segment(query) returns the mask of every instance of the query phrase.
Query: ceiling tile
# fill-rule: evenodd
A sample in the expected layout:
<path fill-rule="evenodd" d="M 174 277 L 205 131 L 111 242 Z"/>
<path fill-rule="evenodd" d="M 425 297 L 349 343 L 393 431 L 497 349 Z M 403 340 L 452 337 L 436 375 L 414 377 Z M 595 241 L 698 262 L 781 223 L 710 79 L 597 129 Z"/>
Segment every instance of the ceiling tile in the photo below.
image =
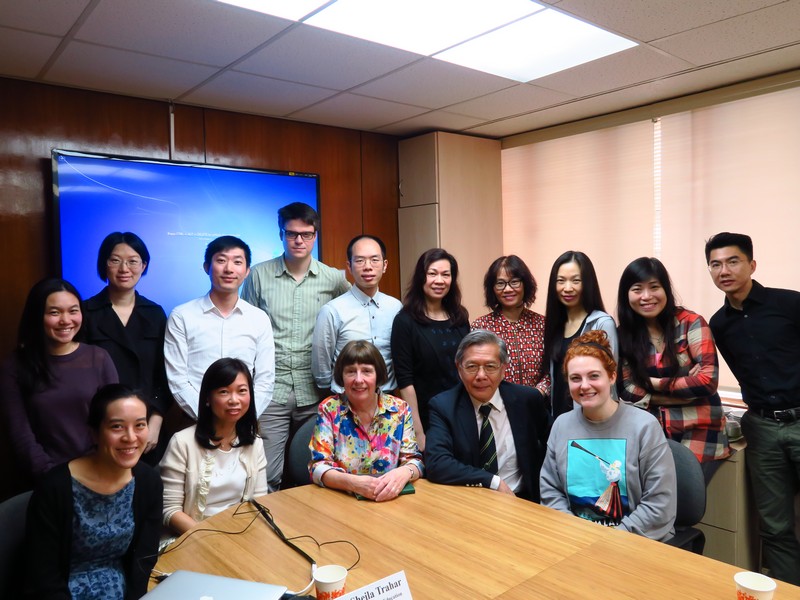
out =
<path fill-rule="evenodd" d="M 409 53 L 207 0 L 0 0 L 0 75 L 151 98 L 175 99 L 198 105 L 407 135 L 440 129 L 499 137 L 642 105 L 795 69 L 800 65 L 800 0 L 636 0 L 544 0 L 550 5 L 609 30 L 649 44 L 524 84 Z M 56 52 L 61 52 L 43 79 L 37 77 Z"/>
<path fill-rule="evenodd" d="M 600 95 L 525 115 L 482 125 L 469 129 L 464 133 L 499 137 L 539 129 L 626 109 L 650 104 L 708 90 L 765 75 L 785 71 L 800 65 L 800 45 L 778 50 L 737 61 L 708 67 L 658 80 L 630 88 Z M 654 111 L 652 116 L 660 116 Z"/>
<path fill-rule="evenodd" d="M 485 120 L 497 119 L 505 116 L 525 113 L 573 99 L 573 96 L 528 84 L 521 84 L 468 101 L 448 106 L 448 110 L 475 117 Z"/>
<path fill-rule="evenodd" d="M 424 132 L 438 130 L 454 132 L 459 132 L 467 128 L 475 126 L 483 122 L 484 120 L 444 111 L 433 111 L 376 129 L 377 132 L 401 136 L 414 134 L 418 135 Z"/>
<path fill-rule="evenodd" d="M 76 39 L 114 47 L 209 65 L 226 66 L 291 25 L 291 21 L 254 12 L 214 1 L 182 0 L 102 0 L 76 34 Z"/>
<path fill-rule="evenodd" d="M 798 41 L 798 23 L 800 23 L 800 2 L 794 1 L 770 7 L 748 15 L 730 19 L 660 40 L 652 45 L 697 65 L 702 65 L 744 56 Z"/>
<path fill-rule="evenodd" d="M 90 2 L 90 0 L 0 0 L 0 19 L 3 25 L 33 32 L 64 36 L 70 29 Z"/>
<path fill-rule="evenodd" d="M 473 128 L 465 132 L 493 136 L 503 136 L 512 135 L 516 132 L 523 132 L 575 121 L 649 104 L 664 99 L 663 90 L 653 86 L 643 85 L 598 95 L 594 97 L 581 99 L 543 110 L 505 120 L 501 120 Z"/>
<path fill-rule="evenodd" d="M 65 49 L 43 78 L 47 82 L 58 83 L 110 92 L 131 94 L 134 89 L 138 97 L 172 99 L 210 77 L 216 71 L 205 66 L 92 45 L 80 42 L 72 42 Z"/>
<path fill-rule="evenodd" d="M 759 54 L 735 61 L 710 66 L 650 83 L 648 87 L 654 88 L 659 99 L 673 98 L 753 79 L 794 69 L 800 64 L 800 45 L 795 45 L 790 47 Z"/>
<path fill-rule="evenodd" d="M 420 61 L 393 73 L 357 88 L 354 92 L 363 95 L 435 109 L 461 102 L 518 84 L 514 81 L 465 68 L 460 66 L 429 58 Z"/>
<path fill-rule="evenodd" d="M 34 78 L 44 66 L 60 42 L 60 38 L 0 27 L 0 72 L 13 77 Z M 25 48 L 25 52 L 20 52 L 20 48 Z"/>
<path fill-rule="evenodd" d="M 344 90 L 378 77 L 421 58 L 419 55 L 301 24 L 240 63 L 236 65 L 236 70 L 244 72 L 335 89 Z"/>
<path fill-rule="evenodd" d="M 189 103 L 270 116 L 283 116 L 320 101 L 336 93 L 336 91 L 252 75 L 233 72 L 226 72 L 217 77 L 188 94 L 179 99 Z"/>
<path fill-rule="evenodd" d="M 291 118 L 303 121 L 356 129 L 371 130 L 417 115 L 426 111 L 418 107 L 345 93 L 298 112 L 292 114 Z"/>
<path fill-rule="evenodd" d="M 640 46 L 535 80 L 536 85 L 576 96 L 586 96 L 634 85 L 642 81 L 652 80 L 677 72 L 690 69 L 695 65 L 646 46 Z"/>
<path fill-rule="evenodd" d="M 563 0 L 554 7 L 595 24 L 600 27 L 640 41 L 647 42 L 780 3 L 785 0 L 638 0 L 634 2 L 621 2 L 617 0 Z"/>

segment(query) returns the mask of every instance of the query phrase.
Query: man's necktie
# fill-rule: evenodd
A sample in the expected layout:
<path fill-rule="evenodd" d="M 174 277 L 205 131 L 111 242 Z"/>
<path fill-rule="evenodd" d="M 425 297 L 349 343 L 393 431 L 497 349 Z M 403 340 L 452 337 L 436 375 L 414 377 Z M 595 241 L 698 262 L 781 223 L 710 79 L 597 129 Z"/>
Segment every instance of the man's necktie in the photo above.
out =
<path fill-rule="evenodd" d="M 497 453 L 492 426 L 489 420 L 489 415 L 492 408 L 491 404 L 487 403 L 479 406 L 479 411 L 483 418 L 481 425 L 479 440 L 480 458 L 483 469 L 493 474 L 497 474 L 498 470 Z"/>

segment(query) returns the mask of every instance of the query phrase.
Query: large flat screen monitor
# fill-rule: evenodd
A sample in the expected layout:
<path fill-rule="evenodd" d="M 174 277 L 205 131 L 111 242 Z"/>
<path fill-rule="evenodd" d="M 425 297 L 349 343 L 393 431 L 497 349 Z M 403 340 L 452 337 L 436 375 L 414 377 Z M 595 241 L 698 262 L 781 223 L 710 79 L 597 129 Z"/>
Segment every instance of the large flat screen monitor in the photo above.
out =
<path fill-rule="evenodd" d="M 303 202 L 319 210 L 319 177 L 313 174 L 254 170 L 54 150 L 52 154 L 57 260 L 63 277 L 75 285 L 85 299 L 99 292 L 104 285 L 96 273 L 97 253 L 104 236 L 114 231 L 131 231 L 143 239 L 151 255 L 149 269 L 136 288 L 141 294 L 162 305 L 167 313 L 179 304 L 207 293 L 211 285 L 202 265 L 205 248 L 210 241 L 221 235 L 234 235 L 244 240 L 252 250 L 253 264 L 282 254 L 277 221 L 277 209 L 292 202 Z"/>

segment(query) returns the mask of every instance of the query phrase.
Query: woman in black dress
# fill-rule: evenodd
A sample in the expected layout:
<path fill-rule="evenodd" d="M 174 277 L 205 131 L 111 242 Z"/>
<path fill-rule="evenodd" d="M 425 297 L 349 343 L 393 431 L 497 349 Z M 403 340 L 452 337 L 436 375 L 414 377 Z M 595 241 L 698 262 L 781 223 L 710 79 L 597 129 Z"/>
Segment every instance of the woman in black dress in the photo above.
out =
<path fill-rule="evenodd" d="M 151 409 L 145 461 L 155 465 L 165 450 L 165 439 L 156 453 L 163 418 L 172 402 L 166 379 L 163 351 L 166 315 L 162 307 L 136 292 L 136 286 L 149 267 L 150 255 L 146 245 L 136 234 L 129 232 L 113 232 L 102 241 L 98 254 L 97 275 L 108 284 L 102 291 L 84 302 L 84 327 L 87 342 L 102 347 L 110 354 L 118 372 L 120 382 L 139 391 Z"/>
<path fill-rule="evenodd" d="M 459 382 L 455 361 L 455 354 L 461 340 L 469 331 L 468 311 L 461 305 L 461 293 L 458 284 L 458 265 L 456 259 L 444 249 L 434 248 L 423 253 L 417 262 L 412 279 L 403 301 L 403 307 L 394 320 L 391 338 L 392 358 L 397 379 L 399 396 L 411 407 L 417 441 L 420 451 L 425 450 L 425 430 L 428 426 L 428 403 L 433 396 L 454 386 Z"/>

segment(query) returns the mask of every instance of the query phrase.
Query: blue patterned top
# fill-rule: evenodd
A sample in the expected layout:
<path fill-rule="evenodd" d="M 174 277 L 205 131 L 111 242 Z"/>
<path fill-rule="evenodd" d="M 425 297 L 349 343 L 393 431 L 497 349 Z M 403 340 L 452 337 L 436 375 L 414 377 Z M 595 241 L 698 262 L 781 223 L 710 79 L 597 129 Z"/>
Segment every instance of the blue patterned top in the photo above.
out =
<path fill-rule="evenodd" d="M 118 600 L 125 597 L 126 585 L 122 560 L 133 539 L 134 531 L 133 509 L 132 505 L 135 486 L 135 477 L 123 488 L 114 494 L 104 495 L 93 491 L 72 478 L 73 502 L 73 529 L 70 571 L 68 586 L 73 598 L 84 600 Z"/>

